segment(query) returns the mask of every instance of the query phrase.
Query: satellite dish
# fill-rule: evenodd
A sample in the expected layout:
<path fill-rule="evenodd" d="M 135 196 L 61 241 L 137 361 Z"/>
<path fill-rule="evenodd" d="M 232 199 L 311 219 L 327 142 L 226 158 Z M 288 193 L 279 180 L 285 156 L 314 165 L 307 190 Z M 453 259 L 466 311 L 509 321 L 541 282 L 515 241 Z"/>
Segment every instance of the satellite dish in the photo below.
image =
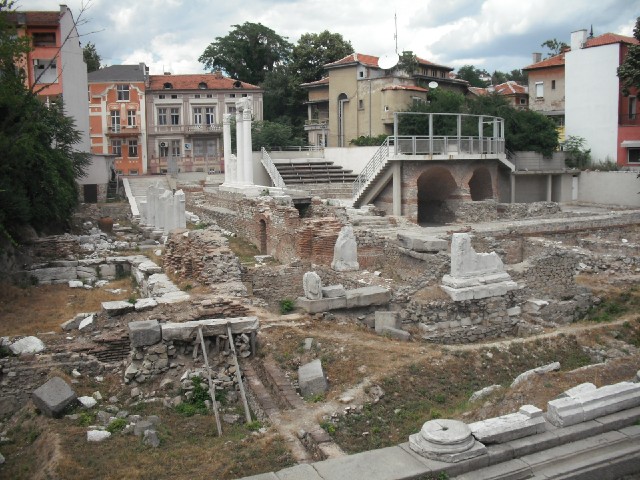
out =
<path fill-rule="evenodd" d="M 434 89 L 438 87 L 438 83 L 435 81 L 431 81 L 428 85 L 430 89 Z"/>
<path fill-rule="evenodd" d="M 382 69 L 389 70 L 396 66 L 399 61 L 399 56 L 395 53 L 388 53 L 379 58 L 378 62 L 378 66 Z"/>

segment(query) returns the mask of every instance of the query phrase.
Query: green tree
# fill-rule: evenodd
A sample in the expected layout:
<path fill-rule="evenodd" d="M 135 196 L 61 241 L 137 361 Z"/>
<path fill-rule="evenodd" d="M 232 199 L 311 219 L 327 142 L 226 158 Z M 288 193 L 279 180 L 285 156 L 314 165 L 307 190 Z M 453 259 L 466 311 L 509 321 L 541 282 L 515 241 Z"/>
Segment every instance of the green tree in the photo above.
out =
<path fill-rule="evenodd" d="M 617 71 L 617 75 L 621 79 L 623 87 L 623 93 L 628 96 L 632 89 L 640 89 L 640 45 L 636 44 L 637 45 L 630 45 L 627 55 Z M 636 24 L 633 32 L 634 34 L 634 38 L 640 42 L 640 16 L 636 20 Z"/>
<path fill-rule="evenodd" d="M 33 92 L 25 87 L 25 74 L 22 68 L 16 68 L 29 48 L 27 39 L 16 36 L 15 28 L 8 22 L 7 15 L 14 8 L 11 0 L 0 0 L 0 150 L 2 154 L 0 165 L 0 237 L 19 240 L 18 235 L 22 228 L 29 225 L 40 231 L 60 231 L 65 228 L 78 201 L 76 179 L 82 176 L 89 160 L 87 155 L 75 151 L 73 146 L 80 141 L 80 134 L 74 127 L 72 120 L 63 114 L 62 102 L 57 102 L 48 108 Z"/>
<path fill-rule="evenodd" d="M 549 39 L 543 42 L 540 46 L 545 47 L 549 49 L 547 56 L 547 58 L 560 54 L 564 49 L 570 47 L 566 43 L 553 38 L 554 39 Z"/>
<path fill-rule="evenodd" d="M 521 84 L 526 85 L 528 81 L 527 78 L 527 74 L 523 71 L 519 69 L 516 69 L 512 70 L 508 73 L 506 75 L 507 80 L 510 80 L 515 81 Z"/>
<path fill-rule="evenodd" d="M 289 61 L 292 46 L 288 41 L 269 28 L 259 23 L 246 22 L 241 25 L 233 25 L 234 29 L 223 37 L 219 37 L 207 47 L 198 60 L 209 69 L 221 69 L 231 77 L 256 85 L 262 84 L 268 71 L 273 71 L 276 66 Z"/>
<path fill-rule="evenodd" d="M 403 71 L 410 75 L 411 75 L 417 70 L 419 63 L 416 55 L 411 51 L 404 51 L 400 54 L 398 63 L 396 69 Z"/>
<path fill-rule="evenodd" d="M 313 33 L 306 33 L 302 35 L 292 50 L 291 60 L 289 74 L 296 74 L 301 83 L 305 83 L 315 81 L 321 79 L 325 72 L 323 66 L 327 64 L 338 60 L 354 52 L 351 43 L 343 38 L 341 34 L 337 33 L 332 33 L 327 30 L 325 30 L 319 34 Z"/>
<path fill-rule="evenodd" d="M 97 70 L 101 68 L 101 57 L 98 53 L 95 46 L 92 42 L 88 42 L 86 46 L 83 49 L 83 57 L 85 62 L 87 66 L 87 72 L 92 72 Z"/>
<path fill-rule="evenodd" d="M 473 87 L 486 87 L 486 82 L 481 79 L 481 75 L 485 75 L 488 73 L 486 71 L 478 69 L 472 65 L 464 65 L 458 69 L 458 78 L 465 80 Z"/>
<path fill-rule="evenodd" d="M 276 147 L 284 147 L 296 144 L 300 144 L 300 139 L 297 141 L 294 140 L 292 127 L 288 124 L 266 121 L 254 122 L 252 128 L 252 134 L 253 150 L 256 151 L 263 147 L 267 148 Z"/>

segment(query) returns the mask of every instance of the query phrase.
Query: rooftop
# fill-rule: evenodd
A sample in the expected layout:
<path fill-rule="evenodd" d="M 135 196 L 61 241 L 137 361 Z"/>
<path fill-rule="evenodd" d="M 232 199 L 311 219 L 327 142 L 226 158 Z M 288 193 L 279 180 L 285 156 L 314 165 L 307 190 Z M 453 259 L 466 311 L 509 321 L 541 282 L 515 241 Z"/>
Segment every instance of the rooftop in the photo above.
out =
<path fill-rule="evenodd" d="M 227 77 L 225 77 L 218 73 L 211 74 L 191 74 L 173 75 L 169 74 L 161 75 L 151 75 L 149 89 L 152 90 L 165 90 L 165 84 L 171 84 L 171 89 L 176 90 L 231 90 L 238 89 L 253 90 L 260 91 L 259 87 L 254 85 Z"/>
<path fill-rule="evenodd" d="M 113 65 L 88 73 L 88 83 L 108 82 L 121 81 L 140 82 L 144 82 L 145 79 L 144 64 L 139 65 Z"/>

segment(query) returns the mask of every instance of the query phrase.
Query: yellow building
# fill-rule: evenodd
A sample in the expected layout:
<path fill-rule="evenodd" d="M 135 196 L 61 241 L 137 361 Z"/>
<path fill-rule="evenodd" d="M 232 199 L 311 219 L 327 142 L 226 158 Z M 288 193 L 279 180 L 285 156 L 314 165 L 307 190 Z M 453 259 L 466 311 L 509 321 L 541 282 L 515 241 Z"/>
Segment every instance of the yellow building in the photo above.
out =
<path fill-rule="evenodd" d="M 379 57 L 355 53 L 324 66 L 329 76 L 318 81 L 301 85 L 308 91 L 308 117 L 305 126 L 310 144 L 319 146 L 340 147 L 348 146 L 352 140 L 365 136 L 389 135 L 393 133 L 393 112 L 406 111 L 413 102 L 426 101 L 429 88 L 444 88 L 464 93 L 467 89 L 467 82 L 451 78 L 452 68 L 434 64 L 426 60 L 418 58 L 412 72 L 408 73 L 398 65 L 389 69 L 379 67 Z"/>

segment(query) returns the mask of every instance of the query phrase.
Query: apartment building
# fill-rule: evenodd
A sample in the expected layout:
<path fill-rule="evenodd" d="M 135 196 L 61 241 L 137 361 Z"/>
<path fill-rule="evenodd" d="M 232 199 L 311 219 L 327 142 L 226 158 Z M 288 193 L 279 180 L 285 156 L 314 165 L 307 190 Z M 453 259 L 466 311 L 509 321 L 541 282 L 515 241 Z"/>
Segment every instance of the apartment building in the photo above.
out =
<path fill-rule="evenodd" d="M 223 145 L 222 132 L 223 114 L 235 114 L 235 101 L 243 97 L 250 97 L 252 101 L 253 119 L 260 122 L 263 118 L 263 91 L 259 87 L 223 76 L 220 72 L 209 74 L 165 75 L 152 75 L 148 77 L 146 96 L 146 149 L 148 157 L 148 169 L 149 173 L 182 172 L 217 172 L 223 170 Z"/>
<path fill-rule="evenodd" d="M 137 65 L 115 65 L 92 72 L 88 74 L 91 149 L 92 153 L 112 155 L 115 160 L 115 170 L 120 175 L 139 175 L 147 173 L 146 124 L 145 94 L 148 69 L 143 62 Z"/>

